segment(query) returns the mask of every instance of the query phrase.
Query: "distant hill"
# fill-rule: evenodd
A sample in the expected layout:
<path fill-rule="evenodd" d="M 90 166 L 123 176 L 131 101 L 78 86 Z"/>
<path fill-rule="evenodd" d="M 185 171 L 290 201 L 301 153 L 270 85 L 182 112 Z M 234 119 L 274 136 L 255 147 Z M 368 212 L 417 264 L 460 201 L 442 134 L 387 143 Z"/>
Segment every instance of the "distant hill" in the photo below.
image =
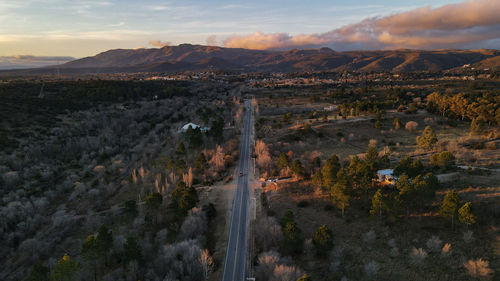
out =
<path fill-rule="evenodd" d="M 238 71 L 279 72 L 332 71 L 354 70 L 361 71 L 391 71 L 395 72 L 418 71 L 436 71 L 453 69 L 467 64 L 484 68 L 496 69 L 500 67 L 500 50 L 415 50 L 357 51 L 337 52 L 328 48 L 280 51 L 267 51 L 184 44 L 177 46 L 168 46 L 158 49 L 117 49 L 104 52 L 97 55 L 68 62 L 57 67 L 62 71 L 69 73 L 86 73 L 95 72 L 99 73 L 122 72 L 164 72 L 187 71 L 219 70 Z M 46 72 L 53 68 L 33 71 L 36 72 Z"/>

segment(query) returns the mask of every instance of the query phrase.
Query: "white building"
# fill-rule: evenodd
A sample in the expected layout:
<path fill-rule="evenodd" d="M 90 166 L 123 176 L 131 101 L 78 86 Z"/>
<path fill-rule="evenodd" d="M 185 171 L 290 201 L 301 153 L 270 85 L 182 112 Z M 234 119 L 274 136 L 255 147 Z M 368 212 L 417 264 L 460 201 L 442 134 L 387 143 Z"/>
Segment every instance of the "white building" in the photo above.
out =
<path fill-rule="evenodd" d="M 203 127 L 200 127 L 202 126 L 190 122 L 190 123 L 185 124 L 179 131 L 185 133 L 189 128 L 190 126 L 193 130 L 199 128 L 200 128 L 201 132 L 206 132 L 210 130 L 211 128 L 207 126 Z"/>

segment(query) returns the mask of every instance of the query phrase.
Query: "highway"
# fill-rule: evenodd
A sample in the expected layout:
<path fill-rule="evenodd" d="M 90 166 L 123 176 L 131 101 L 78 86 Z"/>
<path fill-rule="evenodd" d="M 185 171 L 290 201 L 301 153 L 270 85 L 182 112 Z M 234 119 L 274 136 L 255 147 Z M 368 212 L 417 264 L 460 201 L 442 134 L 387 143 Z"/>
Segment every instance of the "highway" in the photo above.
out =
<path fill-rule="evenodd" d="M 237 173 L 238 177 L 236 191 L 234 197 L 230 224 L 229 235 L 222 281 L 239 281 L 246 280 L 247 246 L 248 233 L 249 191 L 248 183 L 251 146 L 252 109 L 251 101 L 247 100 L 245 103 L 246 108 L 241 135 L 240 152 L 240 156 Z M 239 172 L 244 175 L 239 176 Z"/>

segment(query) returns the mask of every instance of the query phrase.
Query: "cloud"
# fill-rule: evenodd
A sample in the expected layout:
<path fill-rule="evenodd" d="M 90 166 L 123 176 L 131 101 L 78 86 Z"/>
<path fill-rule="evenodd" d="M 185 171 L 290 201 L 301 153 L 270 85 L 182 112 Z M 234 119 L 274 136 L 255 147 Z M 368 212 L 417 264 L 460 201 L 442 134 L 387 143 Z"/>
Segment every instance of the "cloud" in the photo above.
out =
<path fill-rule="evenodd" d="M 118 27 L 126 25 L 125 24 L 125 22 L 121 21 L 121 22 L 114 24 L 110 24 L 107 26 L 114 27 Z"/>
<path fill-rule="evenodd" d="M 209 35 L 211 36 L 207 37 L 206 42 L 207 46 L 216 46 L 217 44 L 216 35 Z"/>
<path fill-rule="evenodd" d="M 65 56 L 44 56 L 22 55 L 17 55 L 13 56 L 0 56 L 0 69 L 12 69 L 31 68 L 55 65 L 61 64 L 75 59 L 76 58 Z"/>
<path fill-rule="evenodd" d="M 500 0 L 471 0 L 459 3 L 446 5 L 435 9 L 428 6 L 388 16 L 368 18 L 357 23 L 344 26 L 324 33 L 291 35 L 286 33 L 267 33 L 257 32 L 253 34 L 240 36 L 236 35 L 230 37 L 224 41 L 225 47 L 257 49 L 261 50 L 268 49 L 280 49 L 300 47 L 329 46 L 335 47 L 356 46 L 363 49 L 386 48 L 430 48 L 453 47 L 500 38 Z"/>
<path fill-rule="evenodd" d="M 152 40 L 154 41 L 150 41 L 149 44 L 156 47 L 164 47 L 168 46 L 172 44 L 170 41 L 166 41 L 166 42 L 159 40 Z"/>

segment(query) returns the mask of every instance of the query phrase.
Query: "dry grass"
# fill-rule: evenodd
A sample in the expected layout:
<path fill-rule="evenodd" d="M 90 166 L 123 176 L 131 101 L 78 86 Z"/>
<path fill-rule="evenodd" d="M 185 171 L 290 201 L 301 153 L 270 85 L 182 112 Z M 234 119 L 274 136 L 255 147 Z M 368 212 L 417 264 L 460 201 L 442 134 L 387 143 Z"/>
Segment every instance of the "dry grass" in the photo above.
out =
<path fill-rule="evenodd" d="M 435 213 L 431 216 L 411 216 L 408 220 L 403 218 L 399 219 L 394 223 L 384 220 L 389 226 L 367 215 L 368 210 L 362 210 L 354 208 L 347 209 L 345 218 L 340 217 L 340 210 L 325 210 L 325 206 L 330 205 L 328 196 L 316 198 L 313 192 L 294 182 L 290 182 L 286 184 L 279 184 L 277 189 L 270 191 L 269 201 L 272 210 L 276 213 L 276 217 L 280 218 L 286 210 L 293 210 L 296 216 L 296 220 L 303 233 L 305 239 L 311 238 L 319 225 L 325 224 L 333 230 L 335 239 L 335 249 L 342 248 L 342 254 L 325 260 L 311 259 L 310 255 L 296 258 L 297 264 L 307 272 L 313 274 L 314 280 L 329 280 L 322 277 L 332 275 L 341 278 L 341 272 L 350 272 L 347 276 L 349 280 L 366 280 L 365 265 L 374 260 L 379 266 L 377 276 L 386 280 L 450 280 L 468 280 L 467 274 L 463 269 L 463 259 L 470 257 L 481 257 L 490 250 L 492 233 L 485 231 L 474 231 L 474 240 L 468 243 L 464 243 L 462 231 L 452 232 L 449 226 Z M 428 254 L 423 263 L 412 263 L 412 248 L 421 248 Z M 443 237 L 438 250 L 434 250 L 435 243 L 429 243 L 434 247 L 431 251 L 427 250 L 429 240 L 437 240 L 433 236 Z M 297 202 L 305 199 L 310 202 L 309 206 L 304 208 L 297 208 Z M 335 265 L 335 272 L 330 271 L 332 262 L 341 262 Z M 359 205 L 358 201 L 352 205 Z M 449 269 L 454 269 L 451 274 Z"/>
<path fill-rule="evenodd" d="M 457 170 L 459 176 L 443 186 L 445 190 L 457 188 L 464 200 L 473 202 L 476 211 L 486 217 L 474 231 L 474 240 L 468 243 L 463 240 L 464 227 L 454 232 L 437 213 L 444 191 L 438 192 L 432 208 L 423 213 L 412 214 L 409 219 L 401 218 L 380 220 L 369 216 L 367 207 L 357 197 L 346 211 L 346 217 L 342 218 L 339 211 L 332 206 L 327 193 L 316 192 L 306 183 L 286 182 L 267 188 L 271 209 L 279 219 L 288 209 L 294 211 L 298 225 L 302 230 L 305 239 L 310 239 L 319 225 L 326 224 L 334 233 L 335 252 L 342 252 L 322 261 L 308 255 L 294 258 L 298 265 L 308 273 L 312 273 L 313 280 L 339 280 L 345 277 L 349 280 L 370 280 L 365 267 L 373 261 L 377 264 L 376 277 L 380 280 L 444 280 L 471 280 L 464 268 L 463 262 L 471 258 L 485 257 L 485 253 L 490 253 L 498 231 L 489 229 L 486 225 L 498 225 L 496 211 L 500 201 L 500 174 L 494 170 L 490 174 L 481 172 L 468 173 L 464 170 Z M 473 139 L 469 134 L 469 123 L 460 121 L 451 126 L 441 117 L 428 114 L 421 110 L 416 114 L 407 114 L 389 111 L 382 122 L 382 130 L 376 129 L 370 117 L 350 118 L 346 120 L 329 118 L 328 122 L 312 119 L 305 120 L 321 137 L 311 137 L 296 141 L 289 139 L 284 141 L 282 137 L 296 132 L 302 126 L 295 120 L 288 126 L 278 127 L 281 115 L 261 115 L 273 129 L 265 133 L 264 141 L 272 146 L 273 156 L 292 150 L 295 156 L 299 157 L 311 151 L 320 151 L 323 160 L 333 153 L 345 159 L 365 152 L 369 145 L 376 145 L 380 151 L 386 146 L 390 148 L 392 161 L 411 154 L 427 163 L 433 153 L 447 150 L 452 152 L 460 164 L 500 169 L 500 153 L 490 135 L 487 139 L 493 144 L 486 144 L 484 149 L 472 149 L 467 142 Z M 416 150 L 416 138 L 427 124 L 433 127 L 439 140 L 438 145 L 431 151 Z M 411 133 L 403 128 L 396 130 L 392 124 L 393 117 L 398 117 L 402 124 L 413 121 L 419 124 Z M 418 256 L 426 256 L 423 263 L 412 263 L 412 249 L 417 249 Z M 310 203 L 307 207 L 298 208 L 297 203 L 303 199 Z M 289 101 L 295 110 L 307 104 Z M 495 271 L 500 265 L 492 258 L 491 266 Z M 373 240 L 364 238 L 373 231 Z M 500 255 L 500 242 L 498 242 L 498 255 Z M 287 107 L 285 102 L 279 108 Z M 373 273 L 371 264 L 368 270 Z"/>

